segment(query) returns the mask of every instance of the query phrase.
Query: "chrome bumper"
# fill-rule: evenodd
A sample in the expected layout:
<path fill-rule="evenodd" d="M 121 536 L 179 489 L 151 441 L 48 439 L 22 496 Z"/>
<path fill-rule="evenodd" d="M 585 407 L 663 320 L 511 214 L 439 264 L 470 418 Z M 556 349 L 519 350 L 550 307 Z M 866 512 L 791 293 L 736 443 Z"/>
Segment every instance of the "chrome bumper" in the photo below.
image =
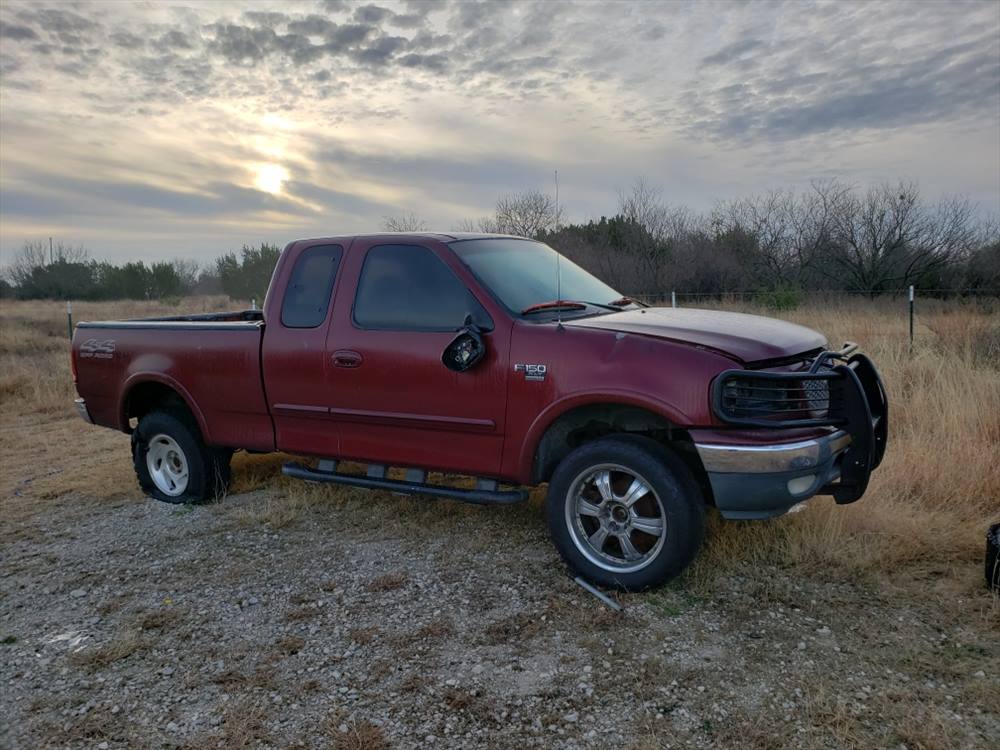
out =
<path fill-rule="evenodd" d="M 761 519 L 782 515 L 797 504 L 830 487 L 841 478 L 841 457 L 853 441 L 851 435 L 842 430 L 820 437 L 797 442 L 766 445 L 729 445 L 696 443 L 697 450 L 709 479 L 716 506 L 724 517 L 732 519 Z"/>
<path fill-rule="evenodd" d="M 85 400 L 82 398 L 78 398 L 73 401 L 77 411 L 77 412 L 82 419 L 89 424 L 94 424 L 93 420 L 89 414 L 87 409 Z"/>
<path fill-rule="evenodd" d="M 737 473 L 769 473 L 800 470 L 818 467 L 832 456 L 838 454 L 847 448 L 851 441 L 851 436 L 842 430 L 823 437 L 790 443 L 770 445 L 750 446 L 708 444 L 695 444 L 706 472 Z"/>

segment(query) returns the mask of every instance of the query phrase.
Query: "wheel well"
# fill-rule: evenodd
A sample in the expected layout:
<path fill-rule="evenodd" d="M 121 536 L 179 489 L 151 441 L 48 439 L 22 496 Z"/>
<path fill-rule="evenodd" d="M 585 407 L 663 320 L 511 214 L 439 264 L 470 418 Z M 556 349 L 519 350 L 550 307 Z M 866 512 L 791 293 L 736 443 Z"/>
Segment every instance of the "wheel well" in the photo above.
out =
<path fill-rule="evenodd" d="M 545 482 L 550 479 L 557 465 L 574 449 L 588 442 L 614 434 L 628 434 L 643 435 L 671 448 L 675 454 L 688 466 L 710 504 L 714 502 L 708 478 L 693 442 L 687 431 L 671 424 L 666 418 L 640 407 L 611 403 L 580 406 L 559 416 L 546 430 L 535 452 L 532 475 L 533 483 Z"/>
<path fill-rule="evenodd" d="M 127 394 L 124 406 L 124 416 L 130 427 L 134 428 L 133 420 L 138 420 L 152 411 L 163 408 L 178 409 L 190 414 L 190 410 L 182 397 L 171 387 L 155 381 L 147 381 L 136 385 Z"/>

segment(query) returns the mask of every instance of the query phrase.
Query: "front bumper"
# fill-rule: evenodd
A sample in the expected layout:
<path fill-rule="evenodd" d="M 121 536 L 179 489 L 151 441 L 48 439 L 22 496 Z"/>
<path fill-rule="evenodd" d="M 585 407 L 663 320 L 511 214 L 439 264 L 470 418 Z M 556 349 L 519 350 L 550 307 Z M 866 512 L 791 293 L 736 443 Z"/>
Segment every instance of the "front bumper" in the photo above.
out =
<path fill-rule="evenodd" d="M 74 402 L 77 412 L 82 419 L 89 424 L 94 424 L 94 422 L 88 411 L 86 404 L 85 399 L 81 398 L 76 398 Z"/>
<path fill-rule="evenodd" d="M 823 352 L 808 372 L 753 373 L 751 377 L 765 380 L 766 385 L 752 386 L 765 393 L 778 392 L 779 420 L 771 420 L 756 408 L 739 415 L 725 409 L 722 389 L 726 379 L 746 376 L 743 371 L 727 371 L 716 380 L 712 401 L 719 419 L 734 426 L 781 429 L 800 427 L 827 429 L 828 433 L 796 441 L 745 445 L 694 440 L 712 489 L 716 506 L 726 519 L 760 519 L 781 515 L 797 504 L 816 494 L 832 494 L 839 505 L 857 501 L 866 491 L 871 474 L 882 462 L 888 439 L 888 404 L 885 389 L 872 362 L 862 354 L 851 354 Z M 831 389 L 825 398 L 831 406 L 826 415 L 786 418 L 786 415 L 800 415 L 803 410 L 784 388 L 784 384 L 823 380 Z M 843 364 L 826 366 L 827 360 L 843 360 Z M 831 408 L 836 396 L 836 409 Z"/>
<path fill-rule="evenodd" d="M 851 436 L 842 429 L 825 436 L 793 442 L 767 445 L 739 445 L 696 443 L 698 453 L 709 479 L 717 507 L 725 518 L 746 520 L 770 518 L 784 514 L 795 505 L 831 486 L 841 478 L 841 462 L 852 441 Z"/>

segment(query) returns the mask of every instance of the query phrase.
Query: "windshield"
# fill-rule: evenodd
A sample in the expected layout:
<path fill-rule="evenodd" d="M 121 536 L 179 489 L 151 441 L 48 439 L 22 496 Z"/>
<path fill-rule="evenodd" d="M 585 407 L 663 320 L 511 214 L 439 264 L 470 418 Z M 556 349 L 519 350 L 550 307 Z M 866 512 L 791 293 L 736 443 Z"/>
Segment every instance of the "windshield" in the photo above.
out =
<path fill-rule="evenodd" d="M 622 295 L 545 244 L 528 240 L 491 238 L 453 242 L 450 247 L 478 278 L 512 312 L 518 313 L 543 303 L 561 300 L 590 303 L 603 306 L 620 299 Z M 560 278 L 557 282 L 557 257 Z"/>

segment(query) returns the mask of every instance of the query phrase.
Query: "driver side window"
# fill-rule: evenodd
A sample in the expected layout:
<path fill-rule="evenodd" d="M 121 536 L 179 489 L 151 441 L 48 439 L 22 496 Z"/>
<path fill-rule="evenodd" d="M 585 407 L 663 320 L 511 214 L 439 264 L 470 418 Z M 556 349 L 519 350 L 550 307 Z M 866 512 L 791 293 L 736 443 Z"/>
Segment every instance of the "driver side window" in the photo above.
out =
<path fill-rule="evenodd" d="M 456 331 L 463 327 L 467 317 L 486 331 L 492 329 L 492 320 L 472 294 L 445 264 L 428 248 L 412 245 L 379 245 L 368 250 L 358 284 L 353 313 L 354 323 L 362 329 L 407 331 Z"/>

